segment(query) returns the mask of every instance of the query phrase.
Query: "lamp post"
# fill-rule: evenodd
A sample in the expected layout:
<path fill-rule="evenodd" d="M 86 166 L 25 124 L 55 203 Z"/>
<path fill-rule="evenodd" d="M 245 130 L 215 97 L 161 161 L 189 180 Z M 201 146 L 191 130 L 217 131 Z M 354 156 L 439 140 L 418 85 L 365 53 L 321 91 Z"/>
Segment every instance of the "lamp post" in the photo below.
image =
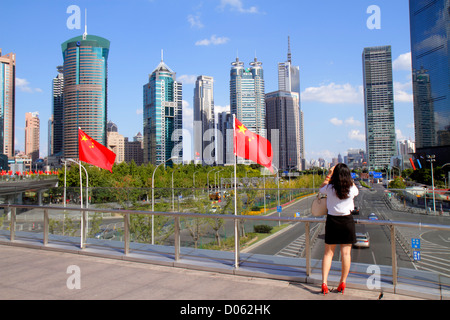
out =
<path fill-rule="evenodd" d="M 220 191 L 219 190 L 219 187 L 217 187 L 216 178 L 216 173 L 217 175 L 220 179 L 219 174 L 220 172 L 226 169 L 222 169 L 214 173 L 215 180 L 216 192 Z M 220 181 L 217 180 L 219 183 L 220 185 Z"/>
<path fill-rule="evenodd" d="M 209 174 L 214 171 L 217 170 L 219 170 L 214 168 L 212 170 L 208 171 L 207 176 L 207 181 L 208 193 L 208 198 L 209 196 L 210 192 L 209 188 L 210 190 L 209 185 Z"/>
<path fill-rule="evenodd" d="M 435 160 L 435 155 L 427 155 L 427 158 L 430 163 L 431 169 L 432 184 L 433 202 L 433 206 L 434 214 L 436 214 L 435 198 L 434 183 L 433 167 L 433 163 Z"/>
<path fill-rule="evenodd" d="M 177 169 L 178 171 L 178 168 L 174 169 L 173 168 L 172 175 L 172 211 L 174 211 L 174 174 Z"/>
<path fill-rule="evenodd" d="M 195 174 L 199 172 L 200 171 L 196 171 L 196 173 L 194 170 L 193 177 L 193 198 L 195 201 Z"/>
<path fill-rule="evenodd" d="M 160 165 L 164 164 L 169 161 L 178 159 L 178 157 L 172 157 L 170 158 L 156 166 L 156 167 L 153 172 L 152 177 L 152 212 L 154 212 L 154 178 L 156 171 Z M 154 243 L 154 215 L 152 215 L 152 246 Z"/>

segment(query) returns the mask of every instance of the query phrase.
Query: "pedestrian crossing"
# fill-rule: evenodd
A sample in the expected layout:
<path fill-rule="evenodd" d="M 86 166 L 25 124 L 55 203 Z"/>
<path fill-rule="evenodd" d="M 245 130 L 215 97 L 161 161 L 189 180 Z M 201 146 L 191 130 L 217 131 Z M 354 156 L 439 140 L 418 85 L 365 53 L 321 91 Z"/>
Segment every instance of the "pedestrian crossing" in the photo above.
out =
<path fill-rule="evenodd" d="M 301 257 L 305 248 L 306 241 L 306 237 L 304 232 L 302 235 L 285 247 L 275 254 L 276 256 L 289 257 Z M 310 234 L 315 234 L 315 232 L 322 224 L 319 223 L 312 227 L 310 231 Z"/>

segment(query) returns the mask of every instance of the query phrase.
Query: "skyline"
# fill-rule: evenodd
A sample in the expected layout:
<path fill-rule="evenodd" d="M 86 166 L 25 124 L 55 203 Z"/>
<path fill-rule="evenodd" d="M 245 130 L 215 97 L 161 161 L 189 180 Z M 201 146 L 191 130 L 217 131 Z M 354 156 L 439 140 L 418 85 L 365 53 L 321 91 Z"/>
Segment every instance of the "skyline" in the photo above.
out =
<path fill-rule="evenodd" d="M 286 1 L 279 3 L 246 0 L 184 1 L 137 0 L 132 2 L 113 0 L 106 5 L 104 1 L 56 1 L 45 0 L 38 3 L 30 1 L 8 2 L 0 15 L 0 28 L 11 31 L 0 34 L 0 47 L 5 55 L 10 52 L 16 53 L 16 149 L 24 150 L 25 113 L 39 111 L 41 130 L 40 157 L 47 156 L 47 125 L 52 109 L 51 81 L 57 74 L 56 67 L 63 63 L 60 47 L 62 43 L 83 33 L 85 20 L 83 9 L 87 9 L 87 34 L 107 38 L 111 43 L 108 65 L 108 119 L 118 125 L 120 135 L 131 138 L 139 132 L 143 133 L 143 116 L 142 87 L 148 80 L 148 76 L 160 61 L 161 50 L 164 50 L 164 61 L 177 75 L 177 81 L 183 82 L 183 125 L 192 138 L 194 86 L 198 75 L 214 77 L 214 102 L 216 113 L 230 108 L 229 87 L 231 63 L 238 57 L 247 67 L 256 55 L 264 70 L 265 94 L 278 90 L 278 63 L 287 61 L 289 35 L 293 65 L 300 67 L 301 108 L 304 113 L 305 157 L 307 161 L 322 157 L 329 161 L 340 153 L 343 157 L 351 147 L 365 150 L 362 54 L 365 47 L 391 45 L 393 65 L 395 125 L 398 138 L 414 140 L 408 1 L 366 1 L 350 0 L 337 3 L 330 0 L 313 3 L 302 1 Z M 71 14 L 66 12 L 69 5 L 78 5 L 81 11 L 81 29 L 68 29 L 67 22 Z M 380 29 L 369 29 L 366 22 L 372 15 L 366 11 L 372 4 L 380 8 Z M 192 160 L 192 141 L 184 140 L 184 160 Z"/>

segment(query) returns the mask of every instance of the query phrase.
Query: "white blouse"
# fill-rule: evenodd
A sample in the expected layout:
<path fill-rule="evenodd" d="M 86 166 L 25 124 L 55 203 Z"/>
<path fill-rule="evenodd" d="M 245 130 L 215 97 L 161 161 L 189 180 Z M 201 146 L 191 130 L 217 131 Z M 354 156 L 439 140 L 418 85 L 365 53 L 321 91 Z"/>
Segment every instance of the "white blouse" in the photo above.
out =
<path fill-rule="evenodd" d="M 359 194 L 358 188 L 354 185 L 350 188 L 349 197 L 346 199 L 342 200 L 338 198 L 332 185 L 328 184 L 323 187 L 319 189 L 319 192 L 327 195 L 327 204 L 328 214 L 335 216 L 341 216 L 350 215 L 352 210 L 354 210 L 354 203 L 353 199 Z"/>

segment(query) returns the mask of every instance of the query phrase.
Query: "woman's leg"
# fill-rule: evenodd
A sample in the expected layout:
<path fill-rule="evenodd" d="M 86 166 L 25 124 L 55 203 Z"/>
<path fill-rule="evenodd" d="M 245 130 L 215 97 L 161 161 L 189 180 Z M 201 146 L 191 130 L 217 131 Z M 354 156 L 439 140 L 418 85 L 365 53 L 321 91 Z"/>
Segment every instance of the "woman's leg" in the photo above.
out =
<path fill-rule="evenodd" d="M 342 269 L 340 283 L 345 282 L 349 273 L 351 262 L 351 254 L 352 244 L 342 244 L 340 245 L 341 249 Z"/>
<path fill-rule="evenodd" d="M 333 245 L 325 244 L 325 250 L 322 263 L 322 283 L 328 284 L 327 283 L 328 275 L 331 267 L 332 257 L 333 259 L 334 252 L 336 245 Z"/>

